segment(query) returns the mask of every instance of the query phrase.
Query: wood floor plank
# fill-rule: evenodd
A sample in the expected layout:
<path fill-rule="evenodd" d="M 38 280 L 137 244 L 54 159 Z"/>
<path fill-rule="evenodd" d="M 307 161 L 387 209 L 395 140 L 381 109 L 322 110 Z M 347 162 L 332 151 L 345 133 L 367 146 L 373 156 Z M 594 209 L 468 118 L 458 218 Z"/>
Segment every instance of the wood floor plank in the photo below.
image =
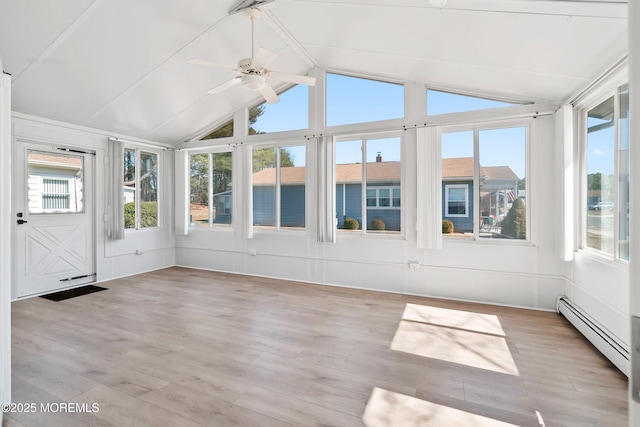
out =
<path fill-rule="evenodd" d="M 621 427 L 628 425 L 627 379 L 560 315 L 554 313 L 325 286 L 176 267 L 106 282 L 108 290 L 56 303 L 38 298 L 17 301 L 12 305 L 13 397 L 24 401 L 100 403 L 100 412 L 88 414 L 13 414 L 5 424 L 20 426 L 199 426 L 222 425 L 255 426 L 358 425 L 394 427 L 399 425 L 539 427 L 541 419 L 549 426 L 568 427 L 600 426 Z"/>

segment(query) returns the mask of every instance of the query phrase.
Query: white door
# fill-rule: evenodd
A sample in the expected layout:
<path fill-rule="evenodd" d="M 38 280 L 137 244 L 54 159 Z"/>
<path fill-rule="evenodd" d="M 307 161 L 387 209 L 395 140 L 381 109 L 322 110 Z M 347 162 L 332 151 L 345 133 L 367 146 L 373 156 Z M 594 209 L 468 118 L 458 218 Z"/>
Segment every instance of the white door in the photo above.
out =
<path fill-rule="evenodd" d="M 55 146 L 21 142 L 17 146 L 14 191 L 15 257 L 15 294 L 17 298 L 47 293 L 95 281 L 93 201 L 93 169 L 94 155 L 77 150 Z"/>

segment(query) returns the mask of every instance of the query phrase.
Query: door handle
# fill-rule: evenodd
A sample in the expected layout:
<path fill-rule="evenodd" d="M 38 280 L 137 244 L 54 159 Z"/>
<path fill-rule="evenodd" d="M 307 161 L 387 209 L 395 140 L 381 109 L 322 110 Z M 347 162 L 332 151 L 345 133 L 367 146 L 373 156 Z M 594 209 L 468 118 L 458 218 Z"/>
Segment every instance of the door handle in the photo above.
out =
<path fill-rule="evenodd" d="M 17 220 L 17 224 L 21 225 L 26 223 L 29 221 L 25 220 L 19 219 Z"/>

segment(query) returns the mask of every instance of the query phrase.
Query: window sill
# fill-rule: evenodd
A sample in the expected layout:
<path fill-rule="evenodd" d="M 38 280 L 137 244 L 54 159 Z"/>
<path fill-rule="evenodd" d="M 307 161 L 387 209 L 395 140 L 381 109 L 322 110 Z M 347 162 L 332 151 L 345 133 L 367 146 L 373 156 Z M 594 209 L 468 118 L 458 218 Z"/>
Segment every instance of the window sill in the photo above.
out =
<path fill-rule="evenodd" d="M 617 268 L 625 271 L 629 271 L 629 262 L 627 261 L 614 258 L 613 255 L 608 254 L 592 249 L 586 248 L 582 248 L 584 249 L 579 249 L 574 253 L 581 257 L 582 257 L 586 260 L 597 262 L 604 265 Z"/>

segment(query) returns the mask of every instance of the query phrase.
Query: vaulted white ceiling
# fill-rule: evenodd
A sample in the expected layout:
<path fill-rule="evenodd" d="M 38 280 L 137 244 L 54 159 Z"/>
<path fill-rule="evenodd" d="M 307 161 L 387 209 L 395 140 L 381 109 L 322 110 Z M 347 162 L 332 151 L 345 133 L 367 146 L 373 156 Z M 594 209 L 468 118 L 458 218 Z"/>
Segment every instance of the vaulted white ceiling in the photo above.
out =
<path fill-rule="evenodd" d="M 270 68 L 291 73 L 305 73 L 314 67 L 381 78 L 422 82 L 436 88 L 561 103 L 584 88 L 627 53 L 626 1 L 498 0 L 450 0 L 441 8 L 426 0 L 277 0 L 262 7 L 264 14 L 256 24 L 257 45 L 279 53 Z M 157 141 L 175 144 L 196 135 L 243 106 L 258 100 L 260 96 L 239 85 L 214 96 L 205 92 L 236 75 L 233 71 L 196 66 L 186 62 L 193 57 L 233 65 L 241 58 L 251 56 L 250 21 L 244 13 L 227 14 L 239 0 L 0 0 L 0 55 L 5 71 L 13 75 L 13 111 Z"/>

